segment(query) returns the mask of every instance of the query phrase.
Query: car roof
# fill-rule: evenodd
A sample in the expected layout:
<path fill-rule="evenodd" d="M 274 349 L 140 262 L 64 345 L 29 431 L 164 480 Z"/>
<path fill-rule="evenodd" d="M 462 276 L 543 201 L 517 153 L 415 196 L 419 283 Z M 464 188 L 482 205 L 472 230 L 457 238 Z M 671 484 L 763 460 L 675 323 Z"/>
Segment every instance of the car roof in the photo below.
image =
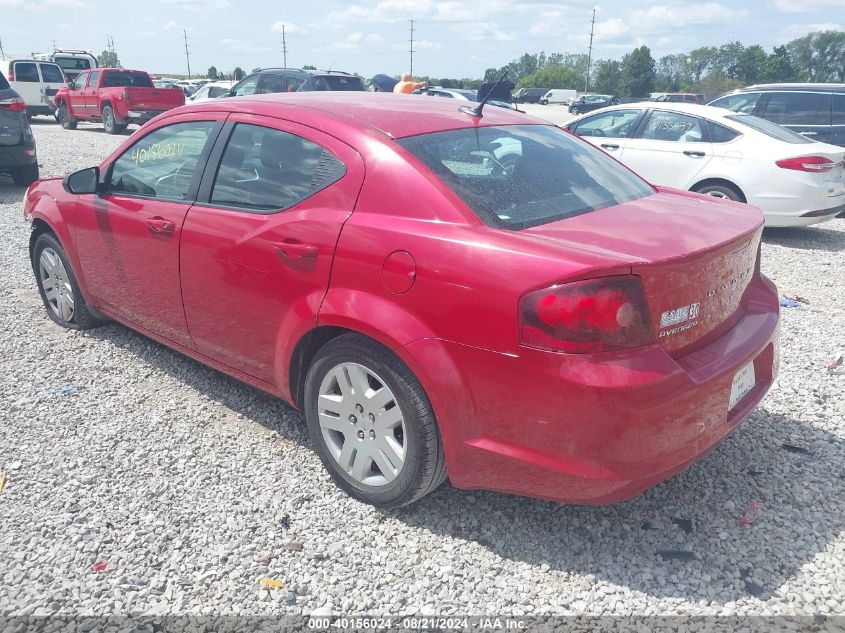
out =
<path fill-rule="evenodd" d="M 694 103 L 666 102 L 643 101 L 641 102 L 629 103 L 612 106 L 593 111 L 577 119 L 580 119 L 595 115 L 598 112 L 623 110 L 633 108 L 646 108 L 657 110 L 672 111 L 712 119 L 721 119 L 733 115 L 737 115 L 737 113 L 728 109 Z"/>
<path fill-rule="evenodd" d="M 249 74 L 263 74 L 267 73 L 271 74 L 276 73 L 297 76 L 304 78 L 312 76 L 334 75 L 348 77 L 355 76 L 347 72 L 334 70 L 325 70 L 323 71 L 311 69 L 302 69 L 279 67 L 272 67 L 268 68 L 261 68 Z"/>
<path fill-rule="evenodd" d="M 324 125 L 326 118 L 333 119 L 340 127 L 377 130 L 393 138 L 400 138 L 441 131 L 479 126 L 531 124 L 550 125 L 549 122 L 509 109 L 494 107 L 486 107 L 480 120 L 459 110 L 468 103 L 419 95 L 399 95 L 391 93 L 357 92 L 307 92 L 254 95 L 211 101 L 170 110 L 169 113 L 187 113 L 194 110 L 237 112 L 289 118 L 305 125 Z"/>
<path fill-rule="evenodd" d="M 776 83 L 774 84 L 760 84 L 738 89 L 734 92 L 771 91 L 819 91 L 828 92 L 845 93 L 845 83 Z"/>

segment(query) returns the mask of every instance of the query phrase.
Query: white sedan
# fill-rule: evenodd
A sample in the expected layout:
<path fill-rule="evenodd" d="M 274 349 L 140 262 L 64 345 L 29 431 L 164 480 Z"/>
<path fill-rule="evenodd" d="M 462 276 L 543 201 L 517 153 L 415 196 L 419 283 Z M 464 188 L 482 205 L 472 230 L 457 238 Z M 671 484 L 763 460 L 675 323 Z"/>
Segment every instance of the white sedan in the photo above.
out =
<path fill-rule="evenodd" d="M 235 82 L 227 81 L 217 81 L 208 83 L 198 89 L 187 101 L 189 103 L 195 103 L 209 100 L 219 98 L 223 96 L 228 95 Z"/>
<path fill-rule="evenodd" d="M 775 227 L 808 225 L 832 219 L 845 208 L 845 148 L 816 142 L 763 119 L 710 106 L 651 102 L 614 106 L 572 119 L 564 127 L 612 155 L 651 183 L 749 203 L 760 208 L 764 213 L 766 225 Z"/>

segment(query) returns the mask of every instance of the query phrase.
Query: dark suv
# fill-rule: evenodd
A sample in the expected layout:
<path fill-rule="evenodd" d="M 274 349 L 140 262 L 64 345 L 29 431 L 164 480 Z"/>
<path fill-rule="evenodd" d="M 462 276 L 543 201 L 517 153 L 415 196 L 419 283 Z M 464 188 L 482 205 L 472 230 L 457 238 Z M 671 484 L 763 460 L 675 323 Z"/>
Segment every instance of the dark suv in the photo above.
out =
<path fill-rule="evenodd" d="M 709 105 L 728 109 L 761 117 L 806 136 L 814 140 L 841 146 L 845 146 L 845 84 L 800 83 L 802 84 L 776 84 L 756 85 L 741 89 L 712 101 Z"/>
<path fill-rule="evenodd" d="M 315 91 L 365 91 L 366 87 L 362 78 L 348 73 L 337 71 L 324 71 L 278 68 L 268 68 L 255 71 L 233 86 L 228 96 L 240 96 L 256 94 Z"/>
<path fill-rule="evenodd" d="M 517 103 L 539 103 L 540 99 L 549 91 L 545 88 L 522 88 L 513 93 L 513 100 Z"/>
<path fill-rule="evenodd" d="M 37 180 L 39 176 L 35 142 L 26 114 L 26 106 L 23 100 L 16 91 L 11 88 L 4 76 L 0 73 L 0 172 L 6 172 L 10 174 L 15 185 L 22 186 L 28 186 Z"/>

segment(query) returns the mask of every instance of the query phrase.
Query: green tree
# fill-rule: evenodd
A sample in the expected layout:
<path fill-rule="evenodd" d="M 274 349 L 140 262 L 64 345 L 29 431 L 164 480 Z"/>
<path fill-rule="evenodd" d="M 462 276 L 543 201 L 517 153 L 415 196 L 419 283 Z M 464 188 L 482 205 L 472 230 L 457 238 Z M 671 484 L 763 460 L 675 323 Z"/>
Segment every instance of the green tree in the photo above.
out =
<path fill-rule="evenodd" d="M 622 62 L 615 60 L 600 60 L 595 65 L 595 69 L 591 83 L 594 90 L 599 93 L 615 95 L 620 93 L 620 89 L 622 73 Z"/>
<path fill-rule="evenodd" d="M 576 89 L 583 84 L 583 77 L 578 74 L 573 67 L 561 66 L 546 67 L 522 78 L 518 83 L 518 87 L 540 87 L 549 89 L 554 88 Z"/>
<path fill-rule="evenodd" d="M 656 75 L 655 62 L 648 47 L 644 45 L 625 55 L 622 61 L 622 66 L 620 84 L 620 94 L 629 97 L 647 97 L 653 89 Z"/>
<path fill-rule="evenodd" d="M 831 81 L 836 82 L 845 82 L 845 31 L 818 31 L 789 42 L 786 46 L 800 79 L 815 82 Z"/>
<path fill-rule="evenodd" d="M 317 67 L 313 65 L 304 65 L 303 68 L 305 70 L 317 70 Z"/>
<path fill-rule="evenodd" d="M 208 70 L 206 77 L 209 79 L 213 80 L 217 80 L 218 78 L 218 72 L 215 66 L 211 65 Z"/>
<path fill-rule="evenodd" d="M 738 74 L 736 78 L 747 84 L 757 83 L 763 79 L 765 72 L 768 56 L 763 48 L 758 45 L 753 45 L 745 48 L 740 55 L 738 67 Z"/>
<path fill-rule="evenodd" d="M 234 80 L 239 81 L 244 78 L 246 74 L 244 70 L 239 67 L 235 67 L 232 74 L 233 74 Z"/>
<path fill-rule="evenodd" d="M 112 68 L 116 68 L 121 66 L 120 61 L 117 55 L 114 51 L 104 50 L 97 58 L 98 65 L 101 67 Z"/>
<path fill-rule="evenodd" d="M 797 80 L 797 74 L 786 46 L 774 47 L 772 54 L 768 56 L 765 65 L 763 75 L 763 80 L 769 82 L 788 82 Z"/>
<path fill-rule="evenodd" d="M 691 81 L 689 66 L 689 57 L 685 54 L 672 54 L 661 57 L 658 61 L 656 68 L 655 89 L 659 91 L 670 92 L 677 92 L 682 90 L 684 86 L 689 85 Z"/>
<path fill-rule="evenodd" d="M 716 65 L 717 61 L 718 50 L 713 47 L 701 47 L 690 52 L 688 56 L 688 66 L 691 79 L 693 83 L 698 83 L 706 73 Z"/>

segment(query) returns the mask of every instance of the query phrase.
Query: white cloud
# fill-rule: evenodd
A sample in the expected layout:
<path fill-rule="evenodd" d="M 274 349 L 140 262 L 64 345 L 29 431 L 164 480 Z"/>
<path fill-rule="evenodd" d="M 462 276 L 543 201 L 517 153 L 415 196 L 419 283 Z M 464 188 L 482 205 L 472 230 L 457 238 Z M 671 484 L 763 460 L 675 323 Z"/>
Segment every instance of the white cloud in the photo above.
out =
<path fill-rule="evenodd" d="M 294 23 L 281 20 L 280 21 L 274 22 L 271 27 L 271 32 L 280 33 L 282 32 L 283 25 L 286 34 L 301 33 L 306 33 L 305 29 Z"/>
<path fill-rule="evenodd" d="M 837 10 L 841 12 L 845 7 L 842 0 L 774 0 L 774 9 L 783 13 L 809 13 L 830 10 Z"/>
<path fill-rule="evenodd" d="M 516 40 L 516 35 L 512 32 L 501 30 L 496 24 L 488 22 L 478 22 L 467 26 L 461 26 L 460 28 L 467 40 L 479 42 L 486 41 L 504 42 Z"/>
<path fill-rule="evenodd" d="M 843 27 L 837 23 L 827 22 L 829 23 L 799 24 L 792 24 L 780 33 L 778 39 L 779 42 L 785 43 L 804 36 L 812 32 L 832 30 L 843 30 Z"/>
<path fill-rule="evenodd" d="M 654 5 L 646 9 L 631 11 L 630 22 L 635 29 L 650 32 L 667 28 L 681 28 L 692 25 L 723 23 L 747 17 L 749 13 L 747 9 L 734 9 L 715 2 L 704 3 L 679 6 L 661 5 Z"/>
<path fill-rule="evenodd" d="M 223 38 L 219 41 L 230 50 L 240 52 L 268 52 L 273 49 L 266 46 L 257 45 L 234 38 Z"/>

